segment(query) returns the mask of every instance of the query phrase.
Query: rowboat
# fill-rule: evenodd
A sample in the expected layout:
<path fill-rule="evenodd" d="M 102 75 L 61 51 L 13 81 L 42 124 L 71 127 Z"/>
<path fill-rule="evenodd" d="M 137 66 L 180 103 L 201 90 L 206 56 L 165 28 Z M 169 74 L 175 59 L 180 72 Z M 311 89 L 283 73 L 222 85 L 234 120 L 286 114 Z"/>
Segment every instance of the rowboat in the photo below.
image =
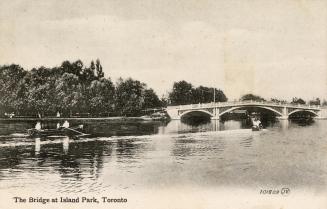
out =
<path fill-rule="evenodd" d="M 252 131 L 258 131 L 262 130 L 262 126 L 252 126 Z"/>
<path fill-rule="evenodd" d="M 55 136 L 53 135 L 60 136 L 64 136 L 64 132 L 62 130 L 56 129 L 43 129 L 39 130 L 34 128 L 30 129 L 28 129 L 27 132 L 30 137 L 40 137 Z"/>
<path fill-rule="evenodd" d="M 90 134 L 86 134 L 82 132 L 77 128 L 76 129 L 72 128 L 61 127 L 57 129 L 34 129 L 36 128 L 28 129 L 27 132 L 29 137 L 41 137 L 39 138 L 48 137 L 52 137 L 54 136 L 63 137 L 67 136 L 72 137 L 78 137 L 78 138 L 90 136 Z"/>
<path fill-rule="evenodd" d="M 253 113 L 252 114 L 250 117 L 252 124 L 252 131 L 260 131 L 263 127 L 258 115 L 259 114 Z"/>

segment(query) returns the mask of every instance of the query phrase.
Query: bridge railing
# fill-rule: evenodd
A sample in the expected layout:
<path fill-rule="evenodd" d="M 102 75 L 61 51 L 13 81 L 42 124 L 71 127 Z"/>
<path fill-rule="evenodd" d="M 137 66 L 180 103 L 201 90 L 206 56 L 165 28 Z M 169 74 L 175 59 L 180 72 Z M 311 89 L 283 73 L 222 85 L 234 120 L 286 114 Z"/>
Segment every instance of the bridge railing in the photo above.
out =
<path fill-rule="evenodd" d="M 322 108 L 318 105 L 306 105 L 298 104 L 284 103 L 280 103 L 268 101 L 259 101 L 248 100 L 244 101 L 231 101 L 227 102 L 205 103 L 192 104 L 173 106 L 168 106 L 167 109 L 188 109 L 207 108 L 218 107 L 227 106 L 240 105 L 245 104 L 262 105 L 266 105 L 284 107 L 303 108 L 308 108 L 317 109 Z"/>

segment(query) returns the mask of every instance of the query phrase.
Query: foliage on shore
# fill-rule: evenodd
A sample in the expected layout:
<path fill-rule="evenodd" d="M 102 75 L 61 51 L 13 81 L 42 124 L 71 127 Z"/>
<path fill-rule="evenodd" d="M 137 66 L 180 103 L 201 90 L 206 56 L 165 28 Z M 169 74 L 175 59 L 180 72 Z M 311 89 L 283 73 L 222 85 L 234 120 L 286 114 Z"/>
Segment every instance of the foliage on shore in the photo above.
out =
<path fill-rule="evenodd" d="M 142 114 L 142 109 L 159 107 L 163 104 L 153 90 L 139 81 L 129 78 L 125 80 L 121 79 L 115 85 L 109 77 L 105 78 L 100 60 L 92 61 L 89 66 L 85 66 L 80 60 L 73 62 L 65 61 L 58 67 L 48 68 L 44 67 L 34 68 L 28 71 L 19 66 L 14 64 L 5 66 L 0 66 L 0 98 L 1 96 L 0 105 L 1 115 L 6 112 L 13 112 L 19 115 L 31 115 L 52 116 L 59 112 L 64 116 L 70 116 L 75 113 L 88 113 L 94 116 L 138 116 Z"/>
<path fill-rule="evenodd" d="M 271 98 L 270 101 L 271 102 L 283 104 L 288 104 L 286 103 L 295 104 L 306 105 L 304 104 L 313 105 L 317 105 L 317 106 L 321 105 L 325 106 L 327 105 L 327 101 L 325 100 L 324 99 L 322 103 L 319 98 L 316 98 L 307 102 L 303 99 L 301 98 L 293 97 L 291 102 L 287 102 L 286 100 L 282 100 L 275 98 Z M 240 101 L 246 101 L 250 100 L 260 102 L 268 101 L 267 100 L 260 96 L 252 94 L 244 94 L 240 99 Z"/>
<path fill-rule="evenodd" d="M 195 87 L 190 83 L 183 81 L 175 82 L 167 98 L 159 99 L 153 89 L 148 88 L 146 84 L 132 78 L 124 79 L 121 78 L 114 84 L 110 78 L 105 76 L 102 66 L 99 60 L 92 61 L 89 66 L 85 66 L 80 60 L 73 62 L 65 61 L 58 67 L 48 68 L 44 67 L 34 68 L 30 70 L 25 70 L 21 66 L 13 64 L 11 65 L 0 66 L 0 113 L 2 117 L 6 113 L 15 113 L 16 115 L 33 116 L 55 116 L 58 112 L 63 116 L 71 116 L 75 114 L 88 114 L 88 116 L 139 116 L 144 114 L 143 110 L 148 109 L 162 107 L 169 105 L 178 105 L 217 102 L 226 102 L 227 98 L 222 90 L 203 86 Z M 239 99 L 242 101 L 250 100 L 257 101 L 267 101 L 258 95 L 250 94 L 246 94 Z M 319 97 L 306 103 L 311 105 L 327 105 L 326 99 L 321 102 Z M 306 104 L 304 100 L 300 98 L 294 97 L 291 104 Z M 287 101 L 273 98 L 269 101 L 280 103 L 287 103 Z"/>
<path fill-rule="evenodd" d="M 212 88 L 201 86 L 195 88 L 192 84 L 187 82 L 183 80 L 183 81 L 176 82 L 173 84 L 173 88 L 169 95 L 169 98 L 170 104 L 174 105 L 195 104 L 200 103 L 221 102 L 226 102 L 227 98 L 222 90 L 214 88 Z"/>

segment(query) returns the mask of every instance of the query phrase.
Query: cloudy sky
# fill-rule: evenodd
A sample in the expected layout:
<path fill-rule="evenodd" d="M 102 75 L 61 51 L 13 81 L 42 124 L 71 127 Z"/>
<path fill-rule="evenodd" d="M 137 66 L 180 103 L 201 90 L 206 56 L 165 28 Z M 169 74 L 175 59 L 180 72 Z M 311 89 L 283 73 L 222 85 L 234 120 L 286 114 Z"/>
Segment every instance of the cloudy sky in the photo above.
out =
<path fill-rule="evenodd" d="M 119 77 L 131 77 L 145 82 L 160 95 L 170 90 L 174 81 L 185 80 L 197 85 L 212 86 L 223 89 L 230 99 L 238 98 L 242 94 L 252 92 L 267 98 L 275 97 L 288 99 L 294 96 L 310 99 L 314 97 L 327 98 L 327 1 L 323 0 L 172 0 L 67 0 L 63 1 L 53 0 L 0 0 L 0 64 L 17 63 L 27 69 L 43 65 L 51 67 L 60 65 L 63 60 L 73 61 L 80 58 L 87 66 L 92 59 L 100 58 L 106 74 L 115 80 Z"/>

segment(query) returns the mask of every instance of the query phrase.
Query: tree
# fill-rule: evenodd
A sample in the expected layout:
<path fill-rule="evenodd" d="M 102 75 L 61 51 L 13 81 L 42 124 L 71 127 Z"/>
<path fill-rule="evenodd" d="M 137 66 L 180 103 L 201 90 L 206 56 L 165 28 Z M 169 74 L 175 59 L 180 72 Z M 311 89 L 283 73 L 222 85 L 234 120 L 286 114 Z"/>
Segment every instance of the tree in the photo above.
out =
<path fill-rule="evenodd" d="M 167 107 L 169 103 L 169 99 L 164 95 L 163 94 L 160 100 L 161 106 L 163 107 Z"/>
<path fill-rule="evenodd" d="M 270 101 L 276 103 L 285 104 L 288 102 L 286 100 L 282 100 L 275 98 L 271 98 Z"/>
<path fill-rule="evenodd" d="M 13 92 L 13 97 L 15 98 L 15 102 L 12 102 L 12 106 L 16 113 L 19 115 L 27 110 L 28 104 L 29 102 L 27 97 L 28 93 L 28 86 L 25 82 L 26 75 L 23 79 L 21 79 L 17 85 L 17 87 L 16 91 Z"/>
<path fill-rule="evenodd" d="M 266 101 L 265 99 L 257 95 L 252 94 L 250 93 L 251 94 L 246 94 L 241 97 L 240 100 L 242 101 L 246 101 L 250 100 L 259 102 Z"/>
<path fill-rule="evenodd" d="M 86 67 L 80 70 L 82 71 L 81 74 L 81 78 L 80 78 L 83 84 L 86 86 L 90 85 L 91 82 L 96 79 L 95 72 L 95 66 L 94 61 L 91 61 L 90 66 L 91 67 Z"/>
<path fill-rule="evenodd" d="M 194 90 L 192 84 L 187 82 L 183 80 L 183 81 L 176 82 L 173 84 L 173 88 L 171 92 L 169 94 L 169 99 L 171 104 L 174 105 L 179 105 L 190 104 L 193 102 L 193 98 Z"/>
<path fill-rule="evenodd" d="M 142 109 L 150 108 L 154 108 L 161 107 L 162 105 L 162 104 L 156 93 L 155 93 L 153 89 L 149 88 L 151 89 L 145 89 L 143 94 L 144 100 L 143 107 Z"/>
<path fill-rule="evenodd" d="M 194 104 L 195 103 L 207 103 L 215 101 L 218 102 L 225 102 L 227 101 L 227 97 L 225 95 L 222 90 L 216 88 L 212 88 L 201 86 L 194 88 L 192 84 L 185 81 L 180 81 L 174 83 L 172 91 L 169 94 L 169 99 L 171 104 L 174 105 Z"/>
<path fill-rule="evenodd" d="M 78 111 L 78 107 L 81 102 L 83 99 L 82 91 L 82 87 L 76 75 L 68 73 L 64 73 L 61 78 L 60 78 L 56 81 L 56 85 L 55 89 L 57 97 L 57 101 L 60 107 L 63 111 L 67 111 L 68 109 L 70 113 L 73 111 Z"/>
<path fill-rule="evenodd" d="M 214 90 L 215 89 L 202 86 L 200 86 L 192 90 L 192 95 L 193 99 L 192 103 L 207 103 L 213 101 L 214 94 Z"/>
<path fill-rule="evenodd" d="M 23 79 L 26 74 L 26 72 L 23 68 L 18 65 L 12 64 L 13 65 L 5 66 L 1 66 L 0 69 L 0 110 L 4 112 L 9 111 L 7 112 L 11 112 L 21 108 L 23 104 L 22 100 L 20 97 L 23 92 L 21 90 L 20 86 Z"/>
<path fill-rule="evenodd" d="M 221 90 L 216 88 L 212 88 L 201 86 L 200 86 L 192 90 L 192 96 L 193 98 L 192 103 L 201 103 L 218 102 L 225 102 L 227 101 L 227 97 L 225 95 Z"/>
<path fill-rule="evenodd" d="M 52 70 L 44 67 L 39 67 L 41 68 L 35 69 L 35 68 L 28 72 L 24 78 L 22 83 L 21 89 L 26 92 L 25 95 L 27 100 L 26 105 L 25 111 L 31 113 L 29 114 L 34 114 L 38 113 L 39 115 L 43 115 L 46 113 L 54 113 L 56 109 L 55 92 L 55 82 L 57 78 Z"/>
<path fill-rule="evenodd" d="M 114 103 L 115 89 L 114 85 L 111 81 L 110 79 L 101 78 L 100 80 L 96 80 L 92 81 L 89 89 L 90 97 L 89 103 L 91 112 L 97 114 L 104 112 L 112 112 L 113 110 Z"/>
<path fill-rule="evenodd" d="M 324 99 L 322 103 L 322 106 L 327 106 L 327 100 Z"/>
<path fill-rule="evenodd" d="M 61 73 L 61 75 L 65 73 L 68 73 L 73 74 L 80 77 L 82 73 L 83 69 L 83 62 L 80 60 L 78 60 L 72 63 L 68 61 L 64 61 L 61 65 L 60 69 Z"/>
<path fill-rule="evenodd" d="M 218 102 L 226 102 L 228 99 L 222 90 L 218 89 L 215 88 L 215 101 Z"/>
<path fill-rule="evenodd" d="M 145 88 L 145 84 L 133 79 L 129 78 L 126 80 L 124 80 L 120 78 L 117 83 L 116 90 L 116 110 L 120 115 L 129 116 L 137 116 L 141 115 L 141 111 L 143 106 L 144 106 L 144 100 L 143 93 Z"/>
<path fill-rule="evenodd" d="M 96 74 L 98 79 L 103 78 L 104 77 L 104 73 L 102 69 L 102 64 L 101 66 L 100 61 L 98 58 L 96 61 Z"/>
<path fill-rule="evenodd" d="M 291 105 L 292 104 L 302 104 L 303 105 L 307 103 L 303 100 L 303 99 L 295 97 L 292 99 Z"/>
<path fill-rule="evenodd" d="M 43 116 L 47 113 L 51 112 L 52 114 L 55 110 L 55 103 L 51 102 L 53 101 L 50 95 L 54 95 L 50 93 L 53 89 L 50 83 L 45 83 L 47 84 L 34 86 L 29 88 L 28 93 L 28 100 L 29 108 L 32 112 L 37 113 Z"/>
<path fill-rule="evenodd" d="M 320 99 L 319 98 L 315 98 L 317 99 L 311 100 L 309 101 L 309 105 L 320 105 L 321 103 Z"/>
<path fill-rule="evenodd" d="M 29 71 L 26 71 L 18 65 L 0 66 L 0 106 L 1 114 L 7 112 L 24 113 L 44 115 L 53 115 L 58 111 L 66 115 L 73 112 L 90 112 L 97 115 L 103 112 L 110 112 L 117 111 L 120 115 L 133 116 L 137 116 L 142 114 L 142 108 L 148 108 L 159 107 L 162 105 L 161 101 L 152 89 L 147 89 L 145 84 L 130 78 L 126 80 L 120 79 L 117 84 L 116 89 L 110 78 L 105 78 L 102 66 L 98 58 L 96 62 L 92 61 L 89 67 L 83 65 L 82 61 L 78 60 L 74 62 L 64 61 L 59 67 L 49 68 L 44 67 L 34 68 Z"/>

